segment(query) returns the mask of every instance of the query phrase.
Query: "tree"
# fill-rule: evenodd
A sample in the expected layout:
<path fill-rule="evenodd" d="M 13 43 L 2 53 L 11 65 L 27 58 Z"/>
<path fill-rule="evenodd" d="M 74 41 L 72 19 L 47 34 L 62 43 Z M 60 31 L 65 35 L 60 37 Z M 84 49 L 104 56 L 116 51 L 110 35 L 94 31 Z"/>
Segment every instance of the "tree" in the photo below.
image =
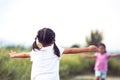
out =
<path fill-rule="evenodd" d="M 100 43 L 102 42 L 103 38 L 103 36 L 101 32 L 97 30 L 92 31 L 94 30 L 92 30 L 90 34 L 90 36 L 86 37 L 86 40 L 87 46 L 92 45 L 96 45 L 96 46 Z"/>

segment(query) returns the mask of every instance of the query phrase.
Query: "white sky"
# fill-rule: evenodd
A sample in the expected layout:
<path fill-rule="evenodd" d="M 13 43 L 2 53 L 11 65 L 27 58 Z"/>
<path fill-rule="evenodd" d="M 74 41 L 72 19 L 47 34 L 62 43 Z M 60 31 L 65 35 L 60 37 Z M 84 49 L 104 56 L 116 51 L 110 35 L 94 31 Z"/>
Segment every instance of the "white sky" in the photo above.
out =
<path fill-rule="evenodd" d="M 49 27 L 53 29 L 56 33 L 56 43 L 62 46 L 70 46 L 73 44 L 81 44 L 79 45 L 85 44 L 85 38 L 90 35 L 91 30 L 98 30 L 101 32 L 103 32 L 104 42 L 106 44 L 107 48 L 113 50 L 120 49 L 120 37 L 120 29 L 119 31 L 120 23 L 120 0 L 0 0 L 0 40 L 8 41 L 13 42 L 17 44 L 29 45 L 33 43 L 35 37 L 38 30 L 44 27 Z"/>

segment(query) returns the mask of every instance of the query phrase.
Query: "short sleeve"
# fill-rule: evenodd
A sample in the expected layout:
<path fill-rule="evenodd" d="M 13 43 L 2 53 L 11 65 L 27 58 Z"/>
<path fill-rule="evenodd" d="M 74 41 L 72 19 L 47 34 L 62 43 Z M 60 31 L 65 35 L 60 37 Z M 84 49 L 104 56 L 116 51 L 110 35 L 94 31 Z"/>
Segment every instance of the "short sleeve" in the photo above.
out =
<path fill-rule="evenodd" d="M 63 48 L 59 46 L 58 47 L 58 48 L 60 52 L 60 55 L 61 57 L 64 51 L 64 48 Z"/>
<path fill-rule="evenodd" d="M 30 61 L 33 61 L 33 55 L 34 57 L 33 53 L 34 55 L 34 51 L 33 49 L 30 53 Z"/>
<path fill-rule="evenodd" d="M 107 58 L 111 57 L 110 56 L 110 54 L 108 53 L 106 53 Z"/>

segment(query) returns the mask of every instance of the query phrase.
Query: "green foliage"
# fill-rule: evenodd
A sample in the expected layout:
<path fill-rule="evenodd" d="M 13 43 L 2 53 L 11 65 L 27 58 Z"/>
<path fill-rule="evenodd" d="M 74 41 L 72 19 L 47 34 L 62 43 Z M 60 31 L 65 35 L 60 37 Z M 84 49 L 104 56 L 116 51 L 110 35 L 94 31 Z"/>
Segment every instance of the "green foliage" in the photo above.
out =
<path fill-rule="evenodd" d="M 0 79 L 5 80 L 30 80 L 31 67 L 31 63 L 29 58 L 15 58 L 17 59 L 10 58 L 8 54 L 10 50 L 9 49 L 4 47 L 5 48 L 0 48 Z M 64 54 L 61 59 L 60 64 L 60 74 L 61 80 L 70 80 L 68 79 L 74 76 L 79 75 L 94 74 L 94 68 L 93 70 L 95 60 L 93 59 L 84 59 L 80 57 L 80 54 Z M 119 61 L 120 61 L 119 59 L 113 59 L 115 58 L 111 59 L 110 59 L 109 63 L 109 67 L 108 74 L 109 76 L 109 74 L 115 76 L 113 75 L 119 76 L 120 72 L 120 65 Z M 15 51 L 20 52 L 19 48 L 14 48 Z M 28 48 L 27 50 L 29 50 Z"/>
<path fill-rule="evenodd" d="M 20 59 L 16 59 L 10 58 L 8 54 L 10 50 L 9 50 L 6 48 L 0 48 L 0 69 L 1 67 L 0 72 L 0 79 L 5 80 L 30 80 L 30 73 L 31 69 L 30 71 L 31 67 L 31 64 L 29 59 L 22 59 L 22 58 Z M 16 51 L 20 51 L 18 50 L 16 49 Z"/>
<path fill-rule="evenodd" d="M 103 37 L 102 33 L 97 30 L 93 31 L 91 31 L 90 36 L 86 37 L 87 46 L 92 45 L 96 45 L 96 46 L 100 43 L 102 42 L 103 38 Z"/>
<path fill-rule="evenodd" d="M 91 74 L 91 70 L 93 73 L 94 60 L 90 60 L 81 58 L 80 55 L 81 54 L 64 54 L 62 57 L 60 65 L 60 75 L 62 79 L 65 78 L 65 79 L 76 75 L 85 74 Z"/>
<path fill-rule="evenodd" d="M 119 76 L 120 74 L 120 58 L 112 58 L 109 60 L 108 69 L 108 75 L 117 76 Z"/>

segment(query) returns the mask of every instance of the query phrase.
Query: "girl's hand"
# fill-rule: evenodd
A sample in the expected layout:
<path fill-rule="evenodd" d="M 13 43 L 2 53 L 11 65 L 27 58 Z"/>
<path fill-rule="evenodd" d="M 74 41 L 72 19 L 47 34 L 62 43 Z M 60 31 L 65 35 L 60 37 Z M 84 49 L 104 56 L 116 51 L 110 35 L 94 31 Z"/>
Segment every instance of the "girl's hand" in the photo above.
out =
<path fill-rule="evenodd" d="M 81 53 L 80 56 L 82 58 L 86 58 L 86 54 L 85 53 Z"/>
<path fill-rule="evenodd" d="M 10 57 L 13 58 L 30 58 L 30 53 L 29 52 L 25 52 L 17 53 L 16 52 L 11 50 L 11 52 L 9 54 Z"/>
<path fill-rule="evenodd" d="M 11 50 L 9 54 L 9 55 L 11 58 L 15 58 L 16 52 Z"/>
<path fill-rule="evenodd" d="M 97 51 L 97 47 L 95 45 L 91 45 L 88 47 L 90 51 Z"/>

